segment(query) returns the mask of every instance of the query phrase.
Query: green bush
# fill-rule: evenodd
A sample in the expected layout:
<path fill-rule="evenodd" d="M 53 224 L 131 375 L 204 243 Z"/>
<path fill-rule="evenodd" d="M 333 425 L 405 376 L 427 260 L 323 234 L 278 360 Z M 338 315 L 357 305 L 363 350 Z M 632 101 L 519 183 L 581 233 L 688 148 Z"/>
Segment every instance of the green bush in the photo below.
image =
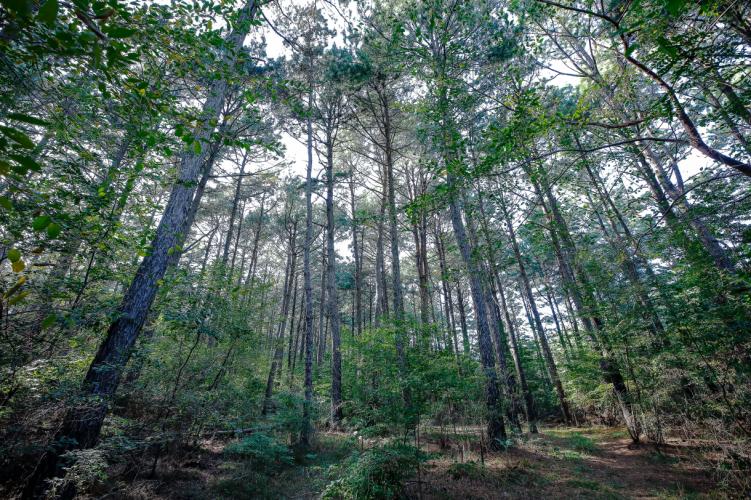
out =
<path fill-rule="evenodd" d="M 426 459 L 425 455 L 413 447 L 400 444 L 389 444 L 384 446 L 368 450 L 353 459 L 347 467 L 343 476 L 329 484 L 323 494 L 323 498 L 332 499 L 364 500 L 377 499 L 390 499 L 399 498 L 403 489 L 405 481 L 414 474 L 420 462 Z"/>
<path fill-rule="evenodd" d="M 102 450 L 94 448 L 93 449 L 75 450 L 67 452 L 61 457 L 69 464 L 64 467 L 66 473 L 64 477 L 53 479 L 51 483 L 52 489 L 55 495 L 61 493 L 69 483 L 73 484 L 78 492 L 90 492 L 102 486 L 107 479 L 107 474 L 106 472 L 108 465 L 105 455 Z"/>
<path fill-rule="evenodd" d="M 225 448 L 224 453 L 234 458 L 239 458 L 248 460 L 255 469 L 265 472 L 273 472 L 283 467 L 293 463 L 293 457 L 291 451 L 288 446 L 280 443 L 270 436 L 261 432 L 256 432 L 241 440 L 230 444 Z"/>

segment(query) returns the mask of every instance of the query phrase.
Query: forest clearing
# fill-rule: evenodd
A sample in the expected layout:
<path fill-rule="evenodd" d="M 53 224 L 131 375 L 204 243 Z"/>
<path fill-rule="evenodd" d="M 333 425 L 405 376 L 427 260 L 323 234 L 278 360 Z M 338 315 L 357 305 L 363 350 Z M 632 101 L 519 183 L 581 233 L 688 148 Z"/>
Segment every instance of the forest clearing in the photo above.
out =
<path fill-rule="evenodd" d="M 0 499 L 290 498 L 364 499 L 437 498 L 748 498 L 751 493 L 751 2 L 727 0 L 0 0 Z"/>

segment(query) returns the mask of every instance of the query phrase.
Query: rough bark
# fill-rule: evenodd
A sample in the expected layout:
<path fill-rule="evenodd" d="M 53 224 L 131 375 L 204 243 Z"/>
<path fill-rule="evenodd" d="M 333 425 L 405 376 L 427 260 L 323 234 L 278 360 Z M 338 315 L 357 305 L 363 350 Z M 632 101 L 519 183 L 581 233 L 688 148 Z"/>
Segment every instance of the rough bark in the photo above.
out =
<path fill-rule="evenodd" d="M 303 250 L 304 282 L 304 335 L 305 353 L 304 396 L 302 428 L 300 438 L 300 444 L 305 447 L 310 447 L 313 434 L 312 414 L 313 392 L 312 365 L 313 361 L 313 301 L 310 255 L 313 237 L 312 186 L 313 144 L 312 119 L 308 115 L 306 126 L 307 130 L 307 162 L 305 191 L 306 219 L 306 224 Z M 312 110 L 312 89 L 308 97 L 308 107 Z"/>
<path fill-rule="evenodd" d="M 132 349 L 145 321 L 158 289 L 158 284 L 167 269 L 169 252 L 174 250 L 179 241 L 178 235 L 186 220 L 205 158 L 204 151 L 197 153 L 192 149 L 181 156 L 178 175 L 151 245 L 150 252 L 143 260 L 119 307 L 117 319 L 112 323 L 89 368 L 82 386 L 82 393 L 88 401 L 69 410 L 55 439 L 55 448 L 45 454 L 28 483 L 24 496 L 33 496 L 47 478 L 59 474 L 59 455 L 70 449 L 91 447 L 96 444 L 109 406 L 109 401 L 118 387 L 122 371 L 130 356 Z M 228 90 L 228 82 L 221 78 L 211 83 L 200 116 L 200 122 L 195 131 L 195 139 L 205 146 L 213 133 L 223 107 Z M 234 65 L 237 60 L 256 10 L 255 0 L 249 0 L 239 13 L 236 23 L 224 42 L 225 49 L 222 55 L 222 65 L 228 68 Z"/>
<path fill-rule="evenodd" d="M 328 312 L 332 343 L 332 358 L 331 371 L 332 375 L 331 388 L 331 423 L 333 427 L 338 427 L 342 418 L 342 408 L 341 351 L 339 303 L 336 276 L 335 235 L 334 218 L 334 175 L 333 166 L 334 160 L 333 139 L 327 131 L 326 150 L 326 183 L 327 187 L 326 208 L 327 228 L 326 235 L 328 260 L 327 265 Z"/>

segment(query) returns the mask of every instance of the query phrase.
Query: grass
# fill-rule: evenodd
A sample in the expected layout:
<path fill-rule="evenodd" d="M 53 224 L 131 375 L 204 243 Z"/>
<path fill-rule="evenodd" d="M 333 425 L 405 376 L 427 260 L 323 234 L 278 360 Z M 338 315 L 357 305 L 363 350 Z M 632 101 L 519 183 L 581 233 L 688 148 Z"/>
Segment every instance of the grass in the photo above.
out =
<path fill-rule="evenodd" d="M 600 483 L 591 480 L 583 479 L 572 479 L 567 481 L 567 484 L 572 487 L 596 491 L 600 489 L 601 487 Z"/>
<path fill-rule="evenodd" d="M 685 485 L 678 485 L 672 488 L 663 490 L 657 493 L 657 498 L 664 500 L 692 500 L 706 497 L 696 492 L 695 492 Z M 719 495 L 717 498 L 721 498 Z"/>
<path fill-rule="evenodd" d="M 578 432 L 573 434 L 567 438 L 567 442 L 570 447 L 577 451 L 589 454 L 592 454 L 598 451 L 598 447 L 592 439 Z"/>
<path fill-rule="evenodd" d="M 659 452 L 653 452 L 648 457 L 650 462 L 656 464 L 664 464 L 671 465 L 676 464 L 680 462 L 679 458 L 674 456 L 670 456 Z"/>
<path fill-rule="evenodd" d="M 583 454 L 577 451 L 568 449 L 563 449 L 556 447 L 554 447 L 550 454 L 553 457 L 561 460 L 578 462 L 583 460 L 585 458 Z"/>

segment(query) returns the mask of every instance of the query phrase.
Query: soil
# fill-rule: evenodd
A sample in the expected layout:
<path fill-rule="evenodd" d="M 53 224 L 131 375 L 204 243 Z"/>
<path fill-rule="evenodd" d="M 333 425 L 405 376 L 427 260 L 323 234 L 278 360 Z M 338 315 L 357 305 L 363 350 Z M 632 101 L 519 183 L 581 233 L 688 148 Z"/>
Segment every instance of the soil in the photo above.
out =
<path fill-rule="evenodd" d="M 464 459 L 470 466 L 456 466 L 457 449 L 462 443 L 450 443 L 441 453 L 440 457 L 427 463 L 419 481 L 411 484 L 408 491 L 410 497 L 419 497 L 424 499 L 567 498 L 677 498 L 714 496 L 715 486 L 698 449 L 688 445 L 670 442 L 657 448 L 650 444 L 634 445 L 622 430 L 593 428 L 572 429 L 568 428 L 552 429 L 548 428 L 503 452 L 481 457 L 477 450 L 464 451 Z"/>
<path fill-rule="evenodd" d="M 404 493 L 407 498 L 468 500 L 512 498 L 523 499 L 575 498 L 600 499 L 637 498 L 723 498 L 728 495 L 719 492 L 698 446 L 678 441 L 669 441 L 658 448 L 651 444 L 633 445 L 624 430 L 609 428 L 561 428 L 547 427 L 538 434 L 519 437 L 504 451 L 487 454 L 480 448 L 477 429 L 467 428 L 446 434 L 434 428 L 420 436 L 421 448 L 430 454 L 430 458 L 406 487 Z M 350 454 L 355 440 L 343 434 L 320 433 L 318 449 L 300 464 L 286 469 L 259 484 L 241 463 L 230 461 L 222 452 L 223 443 L 205 442 L 191 456 L 183 456 L 178 460 L 164 460 L 153 479 L 139 479 L 109 493 L 106 498 L 178 499 L 229 498 L 317 498 L 336 472 L 336 466 Z"/>

